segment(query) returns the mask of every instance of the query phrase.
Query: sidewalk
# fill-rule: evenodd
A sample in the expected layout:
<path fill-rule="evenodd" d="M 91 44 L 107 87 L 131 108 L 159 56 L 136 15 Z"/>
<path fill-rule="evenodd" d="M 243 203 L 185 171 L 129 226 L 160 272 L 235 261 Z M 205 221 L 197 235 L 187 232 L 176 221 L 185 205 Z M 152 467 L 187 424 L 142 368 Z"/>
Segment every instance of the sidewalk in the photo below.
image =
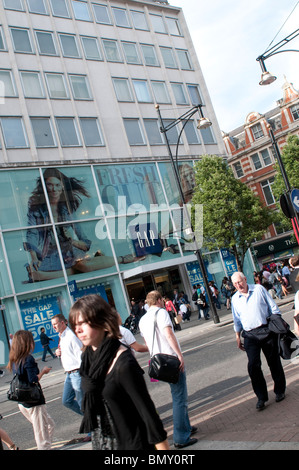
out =
<path fill-rule="evenodd" d="M 299 406 L 298 368 L 299 365 L 299 361 L 285 363 L 284 367 L 287 384 L 286 399 L 276 404 L 275 396 L 272 392 L 272 378 L 267 374 L 266 379 L 269 384 L 269 399 L 264 410 L 260 412 L 256 411 L 255 406 L 257 400 L 249 383 L 230 394 L 216 400 L 190 413 L 192 425 L 198 426 L 198 432 L 193 436 L 199 439 L 195 445 L 182 449 L 177 452 L 191 452 L 201 450 L 299 450 L 299 419 L 297 411 Z M 219 311 L 220 323 L 215 325 L 213 321 L 208 321 L 203 324 L 204 320 L 198 322 L 194 313 L 193 318 L 190 322 L 183 324 L 182 331 L 177 333 L 178 337 L 189 327 L 204 329 L 219 328 L 232 322 L 231 312 L 223 309 Z M 91 443 L 78 443 L 60 448 L 60 450 L 91 450 Z M 278 306 L 290 303 L 291 309 L 294 296 L 291 294 L 277 302 Z M 167 430 L 170 442 L 172 442 L 172 427 L 168 426 Z"/>

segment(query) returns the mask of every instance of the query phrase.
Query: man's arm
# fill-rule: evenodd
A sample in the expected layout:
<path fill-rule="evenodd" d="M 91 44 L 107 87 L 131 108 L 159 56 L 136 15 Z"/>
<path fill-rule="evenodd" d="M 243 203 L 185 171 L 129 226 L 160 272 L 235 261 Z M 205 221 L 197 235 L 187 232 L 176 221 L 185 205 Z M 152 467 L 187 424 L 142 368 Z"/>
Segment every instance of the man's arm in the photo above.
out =
<path fill-rule="evenodd" d="M 165 327 L 164 327 L 163 331 L 168 342 L 172 349 L 174 350 L 178 357 L 181 363 L 180 368 L 183 372 L 184 368 L 184 360 L 176 337 L 174 334 L 171 326 L 167 326 Z"/>

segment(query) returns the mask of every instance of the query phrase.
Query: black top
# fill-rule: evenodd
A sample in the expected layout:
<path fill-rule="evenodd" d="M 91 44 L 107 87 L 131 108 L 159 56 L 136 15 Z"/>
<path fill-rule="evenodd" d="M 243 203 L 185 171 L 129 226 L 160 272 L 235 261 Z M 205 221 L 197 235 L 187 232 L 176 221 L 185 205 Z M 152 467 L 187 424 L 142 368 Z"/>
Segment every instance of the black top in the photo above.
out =
<path fill-rule="evenodd" d="M 13 372 L 18 374 L 21 380 L 27 383 L 38 383 L 39 381 L 37 376 L 39 373 L 39 369 L 37 363 L 32 355 L 28 355 L 25 360 L 23 364 L 21 364 L 17 369 L 14 363 L 13 368 Z M 40 402 L 33 405 L 21 402 L 20 402 L 24 407 L 29 408 L 36 406 L 45 404 L 45 400 L 43 394 L 42 394 Z"/>
<path fill-rule="evenodd" d="M 154 445 L 165 440 L 168 437 L 147 389 L 142 370 L 130 350 L 121 353 L 111 371 L 106 377 L 105 384 L 102 395 L 108 406 L 114 423 L 114 427 L 117 434 L 118 450 L 145 450 L 154 449 Z"/>

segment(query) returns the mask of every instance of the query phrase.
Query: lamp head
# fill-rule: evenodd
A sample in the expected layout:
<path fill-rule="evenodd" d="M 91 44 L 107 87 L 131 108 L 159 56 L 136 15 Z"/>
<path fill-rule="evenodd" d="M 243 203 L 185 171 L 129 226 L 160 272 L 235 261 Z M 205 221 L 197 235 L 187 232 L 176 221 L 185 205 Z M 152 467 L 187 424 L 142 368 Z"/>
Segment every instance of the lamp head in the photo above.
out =
<path fill-rule="evenodd" d="M 277 77 L 273 75 L 269 72 L 266 70 L 262 73 L 261 77 L 261 81 L 258 83 L 263 86 L 263 85 L 267 85 L 273 83 L 277 78 Z"/>
<path fill-rule="evenodd" d="M 205 117 L 201 117 L 198 121 L 197 128 L 200 129 L 204 129 L 209 127 L 213 124 L 212 123 L 209 119 Z"/>

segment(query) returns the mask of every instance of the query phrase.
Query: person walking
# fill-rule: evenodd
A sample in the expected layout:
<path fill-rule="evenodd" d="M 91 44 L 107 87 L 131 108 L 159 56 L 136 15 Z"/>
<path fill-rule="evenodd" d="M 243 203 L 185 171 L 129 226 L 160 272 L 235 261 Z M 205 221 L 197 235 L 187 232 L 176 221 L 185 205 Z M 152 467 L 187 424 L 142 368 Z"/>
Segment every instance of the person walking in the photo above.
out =
<path fill-rule="evenodd" d="M 39 383 L 43 375 L 49 373 L 52 368 L 44 367 L 40 373 L 36 362 L 31 353 L 34 349 L 34 342 L 33 335 L 30 331 L 22 330 L 18 330 L 14 335 L 9 355 L 9 360 L 7 368 L 15 374 L 19 375 L 21 380 L 28 384 Z M 54 427 L 54 423 L 52 419 L 48 414 L 44 396 L 41 389 L 41 394 L 39 402 L 33 405 L 25 402 L 19 402 L 18 404 L 20 411 L 23 415 L 33 426 L 34 435 L 38 450 L 50 450 L 51 448 Z"/>
<path fill-rule="evenodd" d="M 59 345 L 56 351 L 56 356 L 60 357 L 62 365 L 66 373 L 62 401 L 63 405 L 78 414 L 82 416 L 81 405 L 83 397 L 83 392 L 81 386 L 81 377 L 79 371 L 81 364 L 81 357 L 83 344 L 77 337 L 71 329 L 67 326 L 67 322 L 63 314 L 54 315 L 51 320 L 53 328 L 59 335 Z"/>
<path fill-rule="evenodd" d="M 78 299 L 71 308 L 69 316 L 70 325 L 84 345 L 80 370 L 84 392 L 84 416 L 79 432 L 91 432 L 93 450 L 141 450 L 146 451 L 153 450 L 169 450 L 167 435 L 147 389 L 143 376 L 143 371 L 136 360 L 130 349 L 121 344 L 119 340 L 120 336 L 118 315 L 102 297 L 93 294 Z"/>
<path fill-rule="evenodd" d="M 41 344 L 43 347 L 43 352 L 42 361 L 45 362 L 46 362 L 46 355 L 48 351 L 52 357 L 52 358 L 56 358 L 56 357 L 53 353 L 49 345 L 50 340 L 51 341 L 55 341 L 53 339 L 48 337 L 45 332 L 45 328 L 43 326 L 41 329 L 40 338 Z"/>
<path fill-rule="evenodd" d="M 268 400 L 268 394 L 266 382 L 261 367 L 261 351 L 263 351 L 268 363 L 274 383 L 274 392 L 276 395 L 276 402 L 282 401 L 285 397 L 286 381 L 279 354 L 279 345 L 277 335 L 269 330 L 267 324 L 267 318 L 273 314 L 280 315 L 280 310 L 265 288 L 261 285 L 257 284 L 247 284 L 246 276 L 240 272 L 235 272 L 232 276 L 232 282 L 237 291 L 232 298 L 232 311 L 235 331 L 238 348 L 247 353 L 248 361 L 248 370 L 253 389 L 258 399 L 256 408 L 259 412 L 265 408 L 265 404 Z M 244 344 L 242 343 L 241 334 L 244 339 Z"/>
<path fill-rule="evenodd" d="M 173 403 L 173 426 L 174 424 L 173 436 L 174 446 L 177 448 L 183 448 L 195 444 L 198 440 L 195 438 L 191 438 L 191 434 L 194 434 L 198 429 L 190 424 L 188 412 L 188 397 L 184 359 L 181 350 L 179 343 L 174 333 L 171 320 L 167 311 L 165 310 L 162 295 L 157 291 L 152 291 L 147 294 L 146 300 L 150 307 L 147 312 L 140 320 L 140 331 L 149 349 L 153 355 L 157 353 L 163 353 L 177 356 L 180 362 L 180 374 L 178 383 L 170 385 Z M 155 339 L 156 340 L 153 345 L 153 332 L 155 316 L 157 311 L 157 319 Z"/>

